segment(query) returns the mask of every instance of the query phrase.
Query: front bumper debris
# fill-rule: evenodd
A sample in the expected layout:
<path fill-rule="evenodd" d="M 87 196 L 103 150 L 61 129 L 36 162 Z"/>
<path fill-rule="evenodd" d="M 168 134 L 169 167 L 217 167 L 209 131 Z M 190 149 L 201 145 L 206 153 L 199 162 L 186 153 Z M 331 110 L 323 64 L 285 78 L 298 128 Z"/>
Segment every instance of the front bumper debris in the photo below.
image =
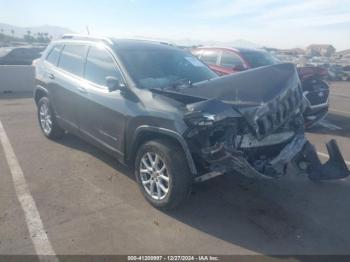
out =
<path fill-rule="evenodd" d="M 338 146 L 335 140 L 331 139 L 326 145 L 329 156 L 329 160 L 324 164 L 321 163 L 314 146 L 308 142 L 307 143 L 303 151 L 303 155 L 308 164 L 307 172 L 310 179 L 313 180 L 325 180 L 340 179 L 348 177 L 350 174 L 350 172 L 346 164 Z"/>
<path fill-rule="evenodd" d="M 311 143 L 306 140 L 303 134 L 298 134 L 284 147 L 276 157 L 264 164 L 264 168 L 258 168 L 250 163 L 245 157 L 243 152 L 228 148 L 223 144 L 217 145 L 206 149 L 202 152 L 204 157 L 210 165 L 211 172 L 195 178 L 195 182 L 201 182 L 225 173 L 239 173 L 251 178 L 265 178 L 269 179 L 278 177 L 286 173 L 288 164 L 292 164 L 301 169 L 301 163 L 306 164 L 306 171 L 311 180 L 326 180 L 344 178 L 350 175 L 350 173 L 338 147 L 335 140 L 331 140 L 327 145 L 326 143 L 330 158 L 325 164 L 322 164 L 317 154 L 315 147 Z"/>

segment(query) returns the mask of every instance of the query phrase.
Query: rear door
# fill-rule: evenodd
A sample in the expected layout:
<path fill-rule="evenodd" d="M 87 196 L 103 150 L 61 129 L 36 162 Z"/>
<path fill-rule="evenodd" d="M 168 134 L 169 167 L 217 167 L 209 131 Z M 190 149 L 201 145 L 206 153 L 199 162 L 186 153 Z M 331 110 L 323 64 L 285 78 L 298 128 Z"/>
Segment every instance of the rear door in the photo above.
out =
<path fill-rule="evenodd" d="M 86 55 L 89 46 L 81 44 L 65 44 L 61 52 L 57 68 L 51 72 L 48 76 L 54 84 L 54 88 L 51 90 L 54 108 L 57 116 L 64 128 L 70 131 L 78 130 L 78 119 L 77 114 L 79 97 L 85 92 L 81 87 Z"/>
<path fill-rule="evenodd" d="M 124 139 L 125 121 L 125 112 L 133 106 L 131 101 L 122 96 L 119 90 L 109 92 L 106 86 L 106 77 L 114 77 L 124 81 L 124 79 L 114 58 L 111 53 L 106 47 L 98 45 L 92 45 L 89 49 L 86 61 L 84 76 L 85 80 L 84 88 L 87 92 L 80 97 L 78 115 L 80 132 L 88 139 L 99 144 L 108 149 L 111 153 L 117 157 L 122 157 Z"/>

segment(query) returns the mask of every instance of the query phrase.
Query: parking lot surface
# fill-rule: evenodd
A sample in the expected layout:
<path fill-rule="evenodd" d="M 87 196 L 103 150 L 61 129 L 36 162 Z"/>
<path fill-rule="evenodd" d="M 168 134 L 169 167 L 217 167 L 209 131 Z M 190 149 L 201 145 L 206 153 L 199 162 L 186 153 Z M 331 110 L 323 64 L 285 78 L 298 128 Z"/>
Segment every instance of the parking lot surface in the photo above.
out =
<path fill-rule="evenodd" d="M 232 174 L 215 178 L 204 183 L 195 185 L 188 201 L 177 210 L 162 212 L 151 207 L 143 198 L 130 170 L 96 148 L 69 134 L 57 142 L 48 140 L 42 135 L 37 123 L 35 104 L 29 94 L 12 94 L 0 96 L 0 119 L 24 177 L 30 195 L 35 203 L 44 231 L 55 254 L 263 254 L 348 254 L 350 249 L 350 179 L 318 183 L 310 182 L 305 176 L 292 173 L 278 180 L 252 180 Z M 4 148 L 0 146 L 0 254 L 36 254 L 37 248 L 33 242 L 36 232 L 28 229 L 28 217 L 25 213 L 14 182 L 10 166 L 5 156 Z M 321 155 L 327 153 L 324 143 L 336 137 L 346 160 L 350 161 L 350 82 L 339 82 L 331 85 L 330 112 L 326 119 L 309 131 L 307 136 L 316 146 Z"/>

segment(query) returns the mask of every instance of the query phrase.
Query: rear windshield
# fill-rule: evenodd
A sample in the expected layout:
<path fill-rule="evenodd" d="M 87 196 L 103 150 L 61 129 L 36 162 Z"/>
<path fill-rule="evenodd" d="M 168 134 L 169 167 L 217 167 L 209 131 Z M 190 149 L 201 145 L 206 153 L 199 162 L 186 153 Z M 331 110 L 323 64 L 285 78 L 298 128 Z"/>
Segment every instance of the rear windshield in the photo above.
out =
<path fill-rule="evenodd" d="M 256 51 L 258 52 L 244 52 L 243 55 L 245 59 L 250 65 L 253 68 L 264 66 L 276 64 L 281 62 L 276 58 L 272 56 L 272 55 L 267 52 L 260 52 Z"/>
<path fill-rule="evenodd" d="M 122 61 L 133 80 L 142 88 L 150 89 L 148 88 L 166 87 L 180 80 L 190 81 L 191 83 L 195 83 L 217 77 L 217 75 L 202 62 L 191 54 L 178 49 L 149 49 L 141 50 L 122 50 L 118 52 Z"/>

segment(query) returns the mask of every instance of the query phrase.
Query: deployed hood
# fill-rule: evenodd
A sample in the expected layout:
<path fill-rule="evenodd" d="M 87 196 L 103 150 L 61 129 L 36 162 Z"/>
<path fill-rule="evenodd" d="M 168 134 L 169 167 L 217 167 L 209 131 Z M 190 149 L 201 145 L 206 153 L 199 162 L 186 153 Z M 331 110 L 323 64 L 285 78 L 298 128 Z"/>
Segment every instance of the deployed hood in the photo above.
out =
<path fill-rule="evenodd" d="M 298 75 L 294 65 L 292 64 L 279 64 L 259 68 L 214 79 L 207 81 L 194 84 L 192 88 L 187 88 L 179 91 L 180 93 L 198 97 L 205 99 L 216 99 L 235 104 L 259 104 L 269 102 L 289 88 L 298 84 Z"/>
<path fill-rule="evenodd" d="M 263 67 L 201 82 L 182 88 L 172 88 L 157 90 L 157 92 L 187 104 L 195 103 L 196 105 L 199 101 L 212 100 L 218 100 L 232 107 L 242 114 L 253 129 L 258 138 L 262 138 L 275 130 L 286 122 L 291 116 L 299 113 L 302 99 L 302 95 L 299 78 L 294 64 L 287 63 Z M 204 111 L 208 110 L 207 106 Z"/>
<path fill-rule="evenodd" d="M 179 101 L 182 101 L 186 103 L 197 102 L 202 100 L 215 99 L 220 100 L 224 102 L 241 106 L 247 105 L 248 106 L 257 105 L 271 101 L 291 87 L 297 86 L 299 82 L 298 74 L 294 65 L 290 63 L 286 63 L 262 67 L 209 80 L 193 84 L 191 87 L 180 88 L 176 89 L 172 88 L 160 89 L 152 90 L 162 94 L 167 95 Z"/>

